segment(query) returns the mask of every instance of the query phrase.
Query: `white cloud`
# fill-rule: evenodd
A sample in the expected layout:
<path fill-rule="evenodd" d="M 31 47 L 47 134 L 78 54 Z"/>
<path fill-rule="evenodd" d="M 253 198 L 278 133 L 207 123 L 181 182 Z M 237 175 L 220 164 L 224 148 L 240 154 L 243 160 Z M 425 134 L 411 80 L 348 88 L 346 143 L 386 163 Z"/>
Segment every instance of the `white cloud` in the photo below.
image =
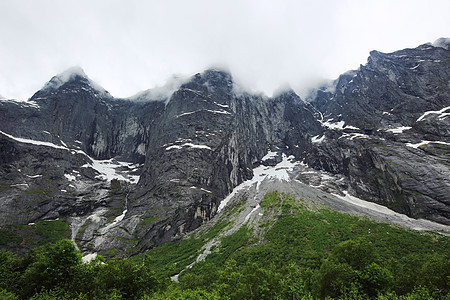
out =
<path fill-rule="evenodd" d="M 174 0 L 170 1 L 72 0 L 61 1 L 53 0 L 1 0 L 0 5 L 0 93 L 6 97 L 27 98 L 53 76 L 74 65 L 81 66 L 91 79 L 99 83 L 114 96 L 127 97 L 158 85 L 163 87 L 165 79 L 174 74 L 191 75 L 213 65 L 226 66 L 240 82 L 250 89 L 263 91 L 270 94 L 281 85 L 289 84 L 294 88 L 301 88 L 320 77 L 334 77 L 365 62 L 370 50 L 391 51 L 433 41 L 442 36 L 449 36 L 450 20 L 446 15 L 450 9 L 450 2 L 437 0 L 358 1 L 352 0 L 334 1 L 330 0 L 308 1 L 281 0 L 277 1 L 235 0 L 226 1 Z"/>

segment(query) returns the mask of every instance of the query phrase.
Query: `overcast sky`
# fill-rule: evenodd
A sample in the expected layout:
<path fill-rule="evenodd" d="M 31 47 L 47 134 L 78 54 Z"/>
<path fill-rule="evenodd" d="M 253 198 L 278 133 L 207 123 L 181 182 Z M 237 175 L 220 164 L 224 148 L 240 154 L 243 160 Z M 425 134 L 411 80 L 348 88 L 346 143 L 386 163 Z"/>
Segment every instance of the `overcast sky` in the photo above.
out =
<path fill-rule="evenodd" d="M 128 97 L 138 92 L 164 83 L 173 74 L 191 75 L 213 66 L 224 67 L 231 71 L 234 78 L 249 89 L 270 94 L 280 86 L 288 84 L 297 90 L 306 87 L 321 77 L 333 79 L 343 72 L 365 64 L 370 50 L 389 52 L 434 41 L 440 37 L 450 37 L 450 0 L 378 0 L 374 1 L 348 0 L 276 0 L 272 1 L 224 0 L 167 0 L 163 1 L 109 0 L 0 0 L 0 95 L 10 98 L 27 99 L 53 76 L 72 66 L 81 66 L 87 75 L 117 97 Z"/>

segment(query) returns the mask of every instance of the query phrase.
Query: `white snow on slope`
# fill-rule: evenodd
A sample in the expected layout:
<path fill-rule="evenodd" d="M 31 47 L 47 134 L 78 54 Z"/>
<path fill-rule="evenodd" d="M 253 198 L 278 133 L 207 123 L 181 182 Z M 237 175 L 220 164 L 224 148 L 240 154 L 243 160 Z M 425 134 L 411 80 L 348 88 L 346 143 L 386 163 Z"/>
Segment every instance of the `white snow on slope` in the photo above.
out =
<path fill-rule="evenodd" d="M 217 103 L 218 102 L 215 102 L 213 103 L 220 107 L 225 108 L 229 108 L 229 105 Z"/>
<path fill-rule="evenodd" d="M 339 137 L 339 139 L 344 138 L 351 140 L 353 140 L 357 138 L 361 139 L 362 138 L 370 138 L 369 136 L 361 133 L 344 133 L 343 135 Z"/>
<path fill-rule="evenodd" d="M 70 181 L 75 181 L 76 179 L 77 178 L 73 175 L 69 174 L 64 174 L 64 178 L 65 176 L 67 180 Z"/>
<path fill-rule="evenodd" d="M 231 115 L 231 113 L 227 111 L 223 110 L 211 110 L 205 109 L 207 110 L 203 110 L 205 111 L 216 114 L 224 114 Z"/>
<path fill-rule="evenodd" d="M 84 263 L 88 263 L 93 260 L 97 257 L 97 253 L 91 253 L 89 254 L 88 254 L 82 257 L 82 262 Z"/>
<path fill-rule="evenodd" d="M 344 130 L 345 121 L 333 122 L 335 123 L 330 122 L 334 119 L 331 119 L 324 122 L 322 122 L 322 125 L 330 129 Z"/>
<path fill-rule="evenodd" d="M 10 102 L 14 103 L 18 105 L 31 107 L 33 108 L 40 109 L 40 106 L 34 101 L 29 101 L 31 100 L 25 101 L 23 101 L 11 99 L 0 99 L 0 102 Z"/>
<path fill-rule="evenodd" d="M 403 133 L 403 131 L 411 129 L 413 127 L 404 126 L 400 126 L 402 127 L 393 128 L 385 130 L 388 132 L 391 132 L 395 134 Z"/>
<path fill-rule="evenodd" d="M 415 121 L 418 122 L 422 121 L 425 117 L 431 114 L 439 114 L 438 118 L 442 119 L 443 118 L 449 115 L 450 115 L 450 113 L 443 113 L 446 111 L 450 109 L 450 106 L 446 107 L 444 107 L 444 108 L 438 111 L 428 111 L 426 112 Z"/>
<path fill-rule="evenodd" d="M 0 133 L 16 141 L 23 143 L 37 145 L 50 147 L 58 149 L 70 150 L 68 148 L 61 146 L 48 142 L 38 141 L 30 139 L 22 138 L 15 137 L 6 133 L 2 131 L 0 131 Z"/>
<path fill-rule="evenodd" d="M 178 118 L 180 117 L 197 113 L 202 112 L 209 112 L 215 114 L 222 114 L 231 115 L 231 113 L 227 111 L 223 110 L 217 110 L 201 109 L 202 110 L 198 110 L 190 112 L 183 113 L 179 115 L 178 115 L 174 118 Z"/>
<path fill-rule="evenodd" d="M 33 179 L 38 178 L 43 176 L 40 174 L 36 174 L 38 175 L 26 175 L 27 177 Z"/>
<path fill-rule="evenodd" d="M 294 162 L 294 156 L 287 157 L 285 154 L 282 154 L 282 161 L 275 166 L 271 166 L 267 167 L 262 165 L 254 169 L 253 170 L 254 174 L 253 178 L 244 182 L 233 189 L 233 190 L 220 204 L 217 212 L 219 213 L 238 192 L 247 188 L 251 187 L 256 184 L 256 190 L 259 191 L 259 185 L 267 179 L 273 179 L 275 178 L 282 181 L 289 181 L 289 173 L 296 166 L 302 163 L 298 162 Z M 262 208 L 259 204 L 258 191 L 251 200 L 246 200 L 255 204 L 249 212 L 244 211 L 245 216 L 242 214 L 242 219 L 233 223 L 233 228 L 225 234 L 228 235 L 234 230 L 236 230 L 249 221 L 256 212 Z M 190 268 L 195 264 L 205 259 L 205 257 L 211 253 L 211 247 L 220 245 L 220 240 L 214 238 L 202 247 L 203 251 L 194 262 L 185 268 L 186 269 Z M 275 152 L 269 151 L 262 160 L 265 160 L 279 155 Z M 178 281 L 178 274 L 170 278 L 174 281 Z M 262 216 L 261 212 L 257 215 Z"/>
<path fill-rule="evenodd" d="M 274 158 L 277 156 L 277 152 L 270 151 L 260 160 L 264 161 L 269 159 Z"/>
<path fill-rule="evenodd" d="M 354 205 L 361 207 L 379 212 L 385 214 L 395 216 L 402 219 L 412 219 L 405 215 L 398 213 L 395 212 L 384 206 L 371 202 L 366 201 L 358 198 L 351 195 L 346 191 L 343 191 L 343 192 L 345 196 L 343 196 L 336 194 L 331 194 Z"/>
<path fill-rule="evenodd" d="M 239 191 L 255 184 L 256 184 L 257 188 L 259 187 L 260 183 L 266 179 L 270 179 L 275 178 L 279 180 L 289 181 L 289 174 L 293 169 L 297 165 L 301 163 L 297 162 L 294 162 L 294 156 L 290 156 L 288 157 L 284 154 L 282 154 L 282 161 L 275 166 L 265 166 L 261 165 L 253 169 L 253 178 L 242 183 L 233 189 L 233 191 L 223 200 L 221 202 L 218 208 L 218 212 L 225 208 L 227 204 Z"/>
<path fill-rule="evenodd" d="M 414 148 L 418 148 L 424 145 L 430 144 L 433 143 L 446 145 L 450 145 L 450 143 L 438 141 L 423 141 L 415 144 L 409 143 L 406 144 L 406 146 Z"/>
<path fill-rule="evenodd" d="M 113 158 L 108 160 L 96 160 L 91 158 L 91 164 L 86 164 L 80 167 L 91 167 L 101 174 L 96 176 L 96 177 L 103 180 L 111 181 L 112 179 L 116 179 L 125 181 L 133 183 L 137 183 L 140 176 L 136 175 L 132 175 L 124 174 L 115 169 L 126 166 L 129 167 L 133 164 L 124 162 L 117 161 Z"/>
<path fill-rule="evenodd" d="M 311 138 L 311 140 L 312 143 L 322 143 L 325 138 L 325 135 L 324 135 L 320 137 L 318 136 L 320 135 L 317 135 Z"/>
<path fill-rule="evenodd" d="M 70 149 L 66 147 L 47 142 L 15 137 L 4 132 L 0 130 L 0 133 L 18 142 L 29 144 L 48 147 L 70 151 L 74 154 L 74 153 L 78 153 L 83 155 L 90 159 L 91 163 L 86 164 L 80 167 L 91 167 L 100 173 L 97 177 L 100 179 L 110 181 L 115 178 L 119 180 L 122 180 L 133 183 L 137 183 L 139 179 L 139 175 L 128 175 L 124 176 L 117 171 L 117 168 L 126 166 L 130 168 L 135 166 L 131 163 L 116 161 L 115 159 L 103 160 L 96 160 L 87 155 L 84 151 L 78 150 Z M 75 181 L 75 176 L 68 174 L 63 175 L 70 181 Z"/>
<path fill-rule="evenodd" d="M 415 219 L 411 218 L 406 215 L 396 212 L 384 206 L 371 202 L 366 201 L 351 195 L 346 191 L 343 190 L 344 196 L 333 194 L 332 195 L 353 205 L 364 209 L 369 216 L 371 211 L 380 217 L 383 217 L 391 223 L 395 224 L 415 230 L 422 231 L 431 231 L 429 230 L 438 231 L 444 233 L 448 232 L 449 226 L 433 222 L 428 220 L 422 219 Z"/>
<path fill-rule="evenodd" d="M 197 149 L 203 149 L 212 150 L 211 147 L 210 147 L 206 145 L 200 145 L 189 143 L 185 143 L 181 145 L 174 145 L 166 147 L 166 151 L 172 150 L 175 149 L 182 149 L 183 147 L 187 147 Z"/>

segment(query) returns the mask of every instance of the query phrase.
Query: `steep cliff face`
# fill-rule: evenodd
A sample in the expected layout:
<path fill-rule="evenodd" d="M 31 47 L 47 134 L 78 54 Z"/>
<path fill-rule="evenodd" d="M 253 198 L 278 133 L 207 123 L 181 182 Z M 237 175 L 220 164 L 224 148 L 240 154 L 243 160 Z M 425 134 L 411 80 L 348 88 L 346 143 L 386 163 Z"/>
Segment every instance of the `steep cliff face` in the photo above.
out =
<path fill-rule="evenodd" d="M 197 74 L 191 81 L 183 85 L 172 96 L 159 120 L 150 140 L 143 172 L 137 188 L 138 192 L 132 195 L 130 206 L 140 219 L 154 219 L 158 221 L 146 223 L 144 229 L 137 228 L 140 247 L 157 244 L 161 239 L 167 240 L 196 228 L 203 222 L 214 216 L 220 203 L 237 185 L 253 176 L 252 170 L 269 149 L 276 147 L 288 150 L 290 144 L 299 144 L 308 143 L 306 127 L 314 131 L 321 131 L 320 124 L 313 116 L 306 106 L 294 93 L 290 92 L 273 99 L 267 99 L 260 96 L 236 93 L 230 75 L 220 71 L 210 70 L 201 74 Z M 292 112 L 300 113 L 296 117 L 305 117 L 299 122 L 293 118 Z M 295 135 L 294 130 L 289 134 L 294 129 L 302 131 L 303 135 Z M 165 218 L 163 222 L 159 222 L 161 218 Z"/>
<path fill-rule="evenodd" d="M 160 102 L 133 102 L 114 98 L 97 86 L 81 71 L 68 70 L 52 79 L 26 103 L 20 103 L 6 102 L 2 103 L 3 130 L 13 135 L 43 141 L 52 142 L 59 145 L 66 145 L 72 148 L 79 148 L 88 154 L 100 159 L 122 156 L 126 159 L 143 162 L 148 138 L 149 127 L 153 126 L 153 120 L 164 108 L 164 104 Z"/>
<path fill-rule="evenodd" d="M 332 93 L 324 88 L 317 90 L 317 95 L 311 103 L 320 111 L 323 124 L 332 131 L 326 135 L 327 144 L 319 144 L 309 161 L 313 165 L 347 175 L 355 192 L 366 199 L 386 205 L 416 218 L 427 218 L 448 224 L 450 220 L 449 197 L 450 186 L 449 157 L 448 152 L 449 146 L 450 120 L 447 113 L 450 109 L 450 52 L 447 47 L 448 42 L 443 41 L 439 47 L 424 45 L 414 49 L 407 49 L 388 54 L 372 51 L 366 65 L 357 70 L 340 76 Z"/>
<path fill-rule="evenodd" d="M 144 92 L 130 99 L 116 99 L 92 81 L 79 69 L 72 69 L 54 77 L 27 102 L 0 100 L 0 158 L 1 198 L 0 226 L 13 226 L 60 218 L 71 224 L 72 238 L 83 252 L 107 252 L 112 249 L 135 253 L 165 241 L 173 240 L 194 229 L 217 214 L 220 203 L 240 184 L 255 177 L 254 170 L 260 170 L 262 165 L 282 170 L 287 162 L 295 159 L 297 166 L 306 165 L 339 180 L 339 184 L 312 178 L 312 168 L 304 172 L 297 170 L 294 179 L 310 184 L 316 189 L 339 194 L 345 190 L 362 198 L 385 205 L 413 217 L 426 218 L 448 224 L 450 219 L 449 147 L 449 51 L 441 46 L 424 45 L 414 49 L 408 49 L 388 54 L 372 52 L 367 64 L 359 69 L 340 76 L 332 89 L 325 87 L 316 90 L 310 102 L 304 102 L 292 91 L 286 91 L 272 98 L 245 92 L 234 83 L 230 74 L 219 70 L 207 70 L 175 86 L 173 93 Z M 327 184 L 313 185 L 318 180 Z"/>

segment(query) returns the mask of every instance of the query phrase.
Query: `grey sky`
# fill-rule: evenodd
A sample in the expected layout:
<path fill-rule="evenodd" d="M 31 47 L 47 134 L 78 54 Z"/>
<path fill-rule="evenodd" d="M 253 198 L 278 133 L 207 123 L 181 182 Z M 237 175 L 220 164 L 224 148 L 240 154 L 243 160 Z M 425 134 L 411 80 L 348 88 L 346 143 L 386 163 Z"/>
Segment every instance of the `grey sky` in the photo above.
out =
<path fill-rule="evenodd" d="M 166 79 L 175 74 L 191 75 L 212 66 L 221 66 L 230 70 L 236 80 L 248 88 L 270 94 L 281 85 L 289 84 L 295 89 L 303 88 L 320 78 L 334 78 L 346 71 L 365 63 L 370 50 L 388 52 L 421 44 L 450 36 L 450 0 L 378 0 L 374 1 L 342 0 L 289 1 L 285 0 L 264 1 L 232 0 L 223 1 L 175 0 L 158 1 L 116 0 L 0 0 L 0 94 L 6 97 L 27 99 L 53 76 L 72 66 L 81 66 L 87 75 L 117 97 L 127 97 L 145 89 L 164 84 Z"/>

